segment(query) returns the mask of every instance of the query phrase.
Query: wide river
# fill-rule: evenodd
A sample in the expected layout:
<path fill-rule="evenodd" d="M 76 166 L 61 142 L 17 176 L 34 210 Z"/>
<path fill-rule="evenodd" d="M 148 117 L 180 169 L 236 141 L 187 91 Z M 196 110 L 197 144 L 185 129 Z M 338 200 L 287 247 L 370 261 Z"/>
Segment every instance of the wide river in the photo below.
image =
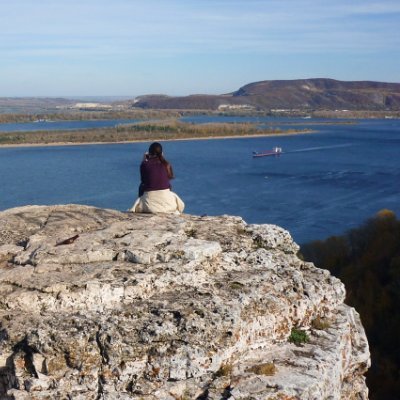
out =
<path fill-rule="evenodd" d="M 357 226 L 383 208 L 391 209 L 400 216 L 400 120 L 362 120 L 354 124 L 332 125 L 309 125 L 320 132 L 313 134 L 237 139 L 193 140 L 164 142 L 165 157 L 173 164 L 176 176 L 172 188 L 185 200 L 187 213 L 214 215 L 229 214 L 242 216 L 248 223 L 273 223 L 288 229 L 297 242 L 302 243 L 340 233 Z M 76 203 L 125 210 L 134 202 L 139 182 L 139 166 L 143 153 L 150 143 L 124 144 L 0 148 L 0 210 L 28 204 L 55 204 Z M 275 146 L 283 147 L 283 154 L 277 157 L 252 158 L 252 152 L 269 149 Z M 190 119 L 196 123 L 209 122 L 209 117 L 198 117 Z M 292 120 L 296 124 L 312 123 L 316 120 Z M 222 122 L 243 119 L 216 117 Z M 260 123 L 271 123 L 270 119 L 260 119 Z M 272 123 L 277 124 L 288 121 L 275 119 Z"/>

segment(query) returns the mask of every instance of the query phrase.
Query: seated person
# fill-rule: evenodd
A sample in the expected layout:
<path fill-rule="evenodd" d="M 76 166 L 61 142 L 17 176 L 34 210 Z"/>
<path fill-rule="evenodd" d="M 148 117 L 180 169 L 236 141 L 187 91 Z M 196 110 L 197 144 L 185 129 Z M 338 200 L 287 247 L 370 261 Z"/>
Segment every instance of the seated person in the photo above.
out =
<path fill-rule="evenodd" d="M 174 178 L 171 164 L 163 157 L 162 145 L 156 142 L 150 145 L 148 153 L 145 153 L 144 158 L 140 166 L 141 182 L 139 189 L 139 197 L 131 208 L 132 212 L 156 213 L 160 212 L 169 213 L 182 213 L 185 205 L 178 195 L 171 191 L 170 179 Z"/>

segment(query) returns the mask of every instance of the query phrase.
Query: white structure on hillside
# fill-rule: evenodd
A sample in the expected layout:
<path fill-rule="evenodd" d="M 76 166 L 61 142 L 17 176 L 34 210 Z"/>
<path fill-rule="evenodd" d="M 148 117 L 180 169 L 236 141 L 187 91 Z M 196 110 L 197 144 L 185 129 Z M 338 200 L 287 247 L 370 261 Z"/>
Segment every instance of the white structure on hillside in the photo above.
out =
<path fill-rule="evenodd" d="M 251 105 L 247 104 L 239 104 L 235 105 L 227 104 L 222 104 L 218 106 L 218 110 L 247 110 L 254 109 L 255 107 Z"/>
<path fill-rule="evenodd" d="M 95 103 L 87 102 L 89 103 L 84 102 L 86 103 L 77 103 L 70 108 L 77 109 L 86 109 L 84 110 L 102 109 L 106 110 L 107 109 L 111 109 L 112 107 L 111 105 L 99 103 Z"/>

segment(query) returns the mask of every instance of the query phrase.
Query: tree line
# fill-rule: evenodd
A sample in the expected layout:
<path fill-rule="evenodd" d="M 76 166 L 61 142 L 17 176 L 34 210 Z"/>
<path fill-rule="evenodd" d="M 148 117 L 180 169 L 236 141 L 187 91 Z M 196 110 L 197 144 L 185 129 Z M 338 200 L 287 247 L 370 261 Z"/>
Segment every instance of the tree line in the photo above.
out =
<path fill-rule="evenodd" d="M 345 283 L 347 294 L 346 303 L 356 308 L 359 313 L 369 341 L 372 361 L 372 365 L 367 374 L 367 384 L 370 390 L 370 400 L 396 400 L 400 398 L 400 222 L 391 210 L 382 210 L 374 217 L 366 221 L 363 225 L 340 236 L 334 236 L 322 241 L 315 241 L 302 246 L 301 253 L 305 260 L 311 261 L 318 267 L 328 269 Z"/>

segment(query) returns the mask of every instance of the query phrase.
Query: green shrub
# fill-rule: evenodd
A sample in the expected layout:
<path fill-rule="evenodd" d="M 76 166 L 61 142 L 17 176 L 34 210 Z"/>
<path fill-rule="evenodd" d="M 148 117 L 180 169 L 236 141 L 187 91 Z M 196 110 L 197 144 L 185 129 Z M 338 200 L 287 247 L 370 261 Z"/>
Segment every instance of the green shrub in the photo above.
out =
<path fill-rule="evenodd" d="M 301 345 L 301 344 L 309 342 L 309 337 L 306 332 L 296 328 L 292 328 L 291 333 L 288 340 L 296 345 Z"/>

